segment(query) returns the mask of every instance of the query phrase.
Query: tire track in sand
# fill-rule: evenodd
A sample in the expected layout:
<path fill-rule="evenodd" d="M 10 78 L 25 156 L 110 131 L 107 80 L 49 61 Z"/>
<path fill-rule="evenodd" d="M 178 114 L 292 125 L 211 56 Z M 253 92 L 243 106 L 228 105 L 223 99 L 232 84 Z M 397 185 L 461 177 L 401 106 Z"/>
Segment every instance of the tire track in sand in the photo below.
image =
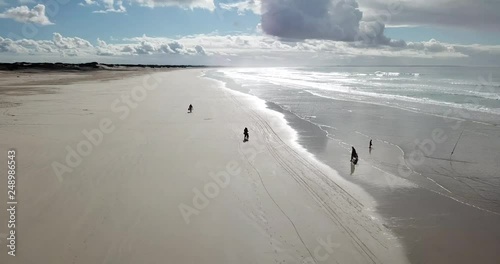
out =
<path fill-rule="evenodd" d="M 386 249 L 389 247 L 382 242 L 367 228 L 366 224 L 371 222 L 360 223 L 351 213 L 345 210 L 345 206 L 335 203 L 336 198 L 340 198 L 348 203 L 359 213 L 363 210 L 364 205 L 343 188 L 332 180 L 322 171 L 309 161 L 304 158 L 295 150 L 288 146 L 267 122 L 254 110 L 248 109 L 236 98 L 230 93 L 225 94 L 241 109 L 248 114 L 266 140 L 266 147 L 269 152 L 281 167 L 310 195 L 327 214 L 335 224 L 341 228 L 343 232 L 350 237 L 355 246 L 356 250 L 367 258 L 371 263 L 382 263 L 375 254 L 363 241 L 350 226 L 347 225 L 337 211 L 347 215 L 366 231 L 373 239 Z M 310 175 L 315 176 L 319 179 L 327 186 L 336 192 L 336 197 L 330 197 L 333 195 L 319 185 L 320 189 L 314 188 L 313 184 L 318 186 L 318 183 L 312 181 L 310 177 L 305 176 Z M 269 196 L 286 217 L 293 223 L 292 219 L 286 214 L 272 197 L 266 187 L 261 175 L 259 174 L 261 181 Z M 306 249 L 310 252 L 295 225 L 293 224 L 296 232 Z M 380 231 L 384 231 L 379 227 L 374 224 L 372 226 Z M 310 174 L 300 169 L 301 164 Z M 329 203 L 336 204 L 334 209 Z M 285 154 L 281 154 L 280 150 L 285 152 Z M 273 143 L 279 145 L 273 147 Z M 327 199 L 321 198 L 325 195 Z"/>

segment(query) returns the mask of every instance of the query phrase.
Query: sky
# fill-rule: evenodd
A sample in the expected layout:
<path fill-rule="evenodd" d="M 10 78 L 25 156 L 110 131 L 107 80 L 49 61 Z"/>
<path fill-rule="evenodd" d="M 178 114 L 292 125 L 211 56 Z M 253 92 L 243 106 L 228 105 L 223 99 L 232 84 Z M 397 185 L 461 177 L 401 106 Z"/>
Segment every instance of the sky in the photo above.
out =
<path fill-rule="evenodd" d="M 28 61 L 33 62 L 87 62 L 94 61 L 106 63 L 222 65 L 245 66 L 343 65 L 488 65 L 500 66 L 500 0 L 257 0 L 0 0 L 0 62 Z"/>

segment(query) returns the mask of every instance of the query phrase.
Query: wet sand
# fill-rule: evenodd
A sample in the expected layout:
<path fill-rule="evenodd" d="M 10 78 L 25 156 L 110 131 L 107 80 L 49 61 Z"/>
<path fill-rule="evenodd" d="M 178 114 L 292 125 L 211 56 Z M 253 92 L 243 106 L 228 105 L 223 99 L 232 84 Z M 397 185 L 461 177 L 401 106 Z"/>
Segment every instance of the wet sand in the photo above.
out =
<path fill-rule="evenodd" d="M 388 107 L 369 104 L 301 96 L 301 101 L 286 100 L 288 107 L 301 107 L 301 105 L 328 104 L 330 109 L 318 108 L 308 112 L 308 117 L 298 117 L 275 104 L 268 103 L 269 108 L 284 114 L 292 127 L 298 131 L 300 144 L 326 164 L 339 171 L 342 176 L 360 185 L 378 200 L 377 211 L 381 213 L 404 243 L 411 263 L 500 263 L 500 231 L 500 154 L 500 128 L 494 125 L 487 125 L 469 121 L 462 122 L 452 119 L 421 114 Z M 353 168 L 349 162 L 351 145 L 356 147 L 361 162 Z M 423 141 L 434 141 L 434 146 L 417 147 Z M 375 143 L 371 152 L 368 147 L 370 138 Z M 429 151 L 421 156 L 418 150 Z M 328 122 L 332 126 L 317 126 Z M 457 143 L 454 154 L 449 156 Z"/>

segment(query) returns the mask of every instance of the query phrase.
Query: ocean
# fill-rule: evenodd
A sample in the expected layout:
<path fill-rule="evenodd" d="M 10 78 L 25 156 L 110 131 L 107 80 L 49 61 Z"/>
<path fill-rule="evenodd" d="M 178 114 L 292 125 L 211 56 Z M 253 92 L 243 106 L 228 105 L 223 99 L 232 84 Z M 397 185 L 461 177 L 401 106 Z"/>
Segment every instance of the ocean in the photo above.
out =
<path fill-rule="evenodd" d="M 324 163 L 330 166 L 346 179 L 361 186 L 378 201 L 378 209 L 390 226 L 405 242 L 412 262 L 427 263 L 449 262 L 458 263 L 477 262 L 478 258 L 495 256 L 496 248 L 500 247 L 500 215 L 500 68 L 484 67 L 407 67 L 374 67 L 253 68 L 224 68 L 206 71 L 206 76 L 224 82 L 227 88 L 253 95 L 267 102 L 267 107 L 283 114 L 290 127 L 297 131 L 298 143 Z M 468 243 L 488 243 L 486 247 L 468 248 L 465 252 L 455 253 L 461 245 L 456 236 L 470 236 Z M 361 162 L 355 167 L 349 163 L 351 147 L 356 147 Z M 440 253 L 428 254 L 432 247 L 441 247 Z M 435 239 L 438 232 L 440 241 L 428 244 L 429 240 Z M 370 139 L 374 145 L 372 149 L 368 148 Z"/>
<path fill-rule="evenodd" d="M 264 97 L 274 88 L 278 89 L 286 87 L 291 90 L 309 93 L 319 97 L 384 105 L 435 114 L 444 114 L 443 108 L 451 107 L 475 112 L 471 118 L 483 121 L 500 122 L 500 79 L 499 68 L 476 67 L 472 68 L 464 67 L 320 67 L 316 68 L 256 68 L 220 70 L 214 75 L 230 78 L 243 85 L 254 93 Z"/>

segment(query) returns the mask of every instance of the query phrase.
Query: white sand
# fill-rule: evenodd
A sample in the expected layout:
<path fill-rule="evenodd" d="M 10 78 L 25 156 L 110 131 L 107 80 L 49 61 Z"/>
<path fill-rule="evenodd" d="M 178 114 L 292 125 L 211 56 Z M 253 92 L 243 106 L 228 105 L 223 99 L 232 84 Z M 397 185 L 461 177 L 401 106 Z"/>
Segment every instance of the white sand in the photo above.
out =
<path fill-rule="evenodd" d="M 17 257 L 8 257 L 5 238 L 1 238 L 0 263 L 214 263 L 407 263 L 403 248 L 372 211 L 373 202 L 357 188 L 345 182 L 334 172 L 316 161 L 293 142 L 294 136 L 279 115 L 263 108 L 262 103 L 249 96 L 229 91 L 216 82 L 200 78 L 201 70 L 181 70 L 107 82 L 85 83 L 56 86 L 55 93 L 34 93 L 1 97 L 0 153 L 12 147 L 16 149 L 18 166 Z M 120 97 L 135 92 L 134 87 L 149 88 L 139 102 L 133 102 L 127 107 Z M 95 131 L 101 127 L 102 135 L 88 151 L 89 142 L 81 131 Z M 89 155 L 67 162 L 68 148 L 75 150 L 79 147 Z M 250 129 L 250 142 L 242 143 L 244 126 Z M 0 218 L 3 224 L 7 218 L 3 201 Z M 187 114 L 187 105 L 194 104 L 194 114 Z M 1 224 L 0 233 L 7 233 L 7 225 Z M 53 167 L 56 163 L 61 175 L 57 176 Z M 6 171 L 6 164 L 1 162 L 0 171 Z"/>

